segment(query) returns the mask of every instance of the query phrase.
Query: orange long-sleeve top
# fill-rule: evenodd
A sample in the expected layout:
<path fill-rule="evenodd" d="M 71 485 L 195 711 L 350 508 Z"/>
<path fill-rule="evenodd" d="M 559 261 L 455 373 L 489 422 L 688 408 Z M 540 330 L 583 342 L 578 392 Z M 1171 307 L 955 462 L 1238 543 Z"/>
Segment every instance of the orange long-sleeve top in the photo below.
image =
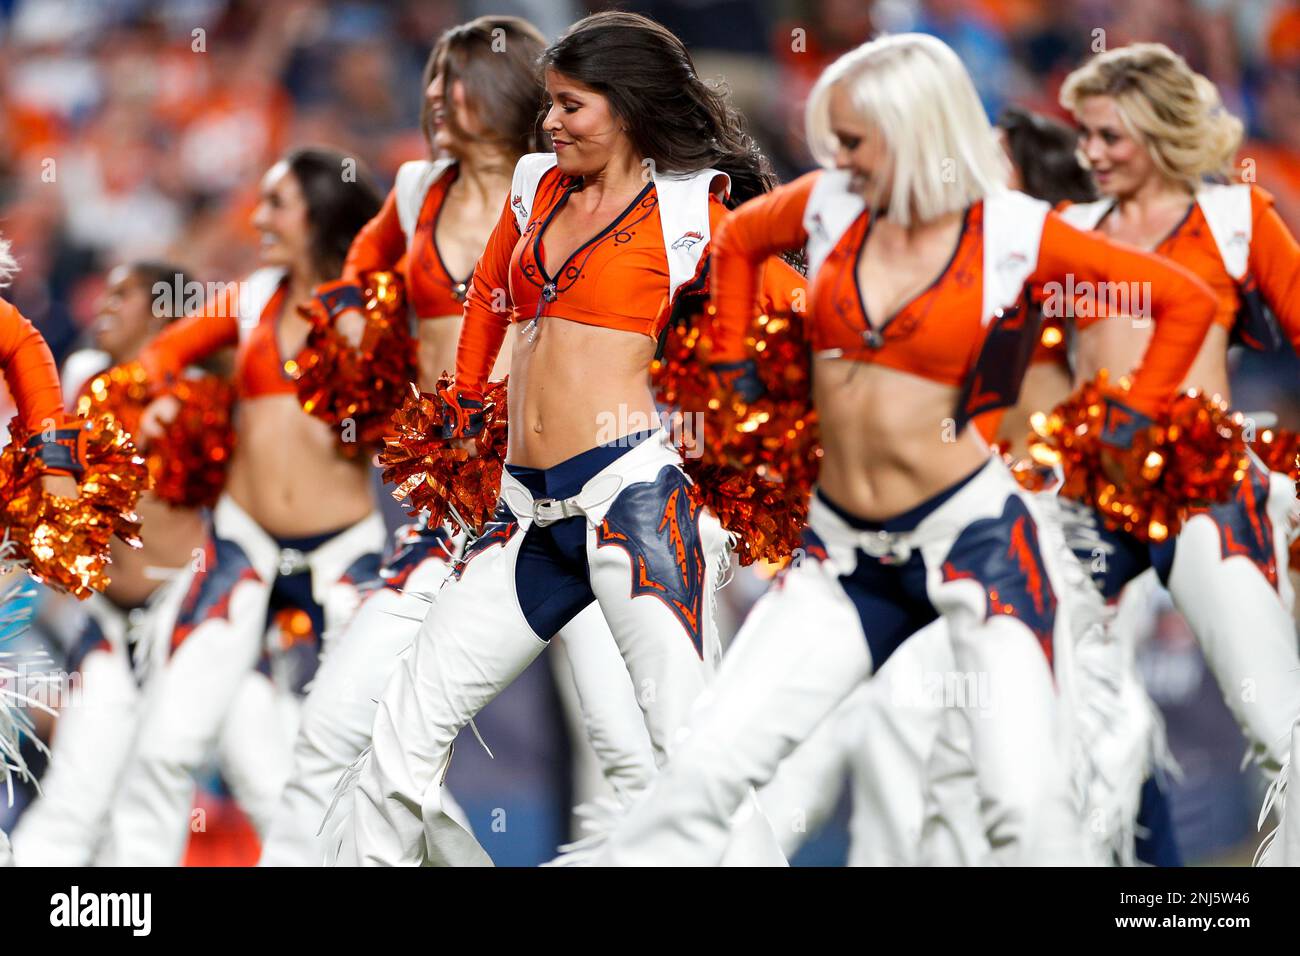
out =
<path fill-rule="evenodd" d="M 1252 228 L 1247 271 L 1249 288 L 1257 289 L 1278 320 L 1284 333 L 1295 349 L 1300 353 L 1300 246 L 1274 207 L 1274 198 L 1256 184 L 1250 187 Z M 1188 218 L 1155 250 L 1173 261 L 1186 266 L 1207 280 L 1220 302 L 1214 322 L 1231 328 L 1242 306 L 1242 288 L 1228 273 L 1200 205 L 1194 204 Z"/>
<path fill-rule="evenodd" d="M 1275 209 L 1273 197 L 1256 184 L 1250 187 L 1251 237 L 1247 266 L 1248 288 L 1257 289 L 1277 317 L 1287 337 L 1300 352 L 1300 247 Z M 1154 252 L 1186 268 L 1205 281 L 1217 299 L 1214 324 L 1229 328 L 1233 327 L 1242 308 L 1242 287 L 1228 272 L 1221 252 L 1200 203 L 1193 202 L 1183 220 L 1155 247 Z M 1102 216 L 1102 220 L 1113 211 L 1113 206 Z"/>
<path fill-rule="evenodd" d="M 983 314 L 983 202 L 966 210 L 961 236 L 951 262 L 934 283 L 881 325 L 870 323 L 857 285 L 856 266 L 872 222 L 865 210 L 840 238 L 810 283 L 809 336 L 815 353 L 835 348 L 842 357 L 891 367 L 949 385 L 961 386 L 970 374 L 987 329 Z M 1044 222 L 1037 264 L 1027 280 L 1031 293 L 1042 294 L 1044 286 L 1072 274 L 1074 282 L 1148 284 L 1155 327 L 1152 340 L 1125 400 L 1143 413 L 1154 414 L 1172 398 L 1193 361 L 1216 312 L 1212 291 L 1192 273 L 1167 261 L 1070 226 L 1052 211 Z M 759 263 L 774 252 L 805 246 L 804 213 L 820 170 L 746 203 L 721 224 L 713 238 L 714 359 L 734 362 L 743 358 L 743 331 L 756 295 Z M 875 344 L 865 341 L 864 333 L 875 330 Z"/>
<path fill-rule="evenodd" d="M 9 302 L 0 299 L 0 367 L 18 408 L 23 426 L 33 435 L 41 433 L 49 421 L 59 425 L 65 421 L 58 369 L 51 352 L 40 332 Z"/>
<path fill-rule="evenodd" d="M 427 319 L 461 315 L 470 278 L 458 279 L 450 274 L 436 245 L 435 232 L 449 189 L 457 177 L 458 166 L 452 165 L 429 188 L 424 197 L 409 249 L 398 211 L 398 191 L 396 186 L 390 191 L 379 213 L 359 231 L 352 243 L 342 271 L 342 279 L 356 281 L 367 271 L 386 270 L 397 271 L 405 255 L 404 273 L 407 299 L 417 318 Z"/>
<path fill-rule="evenodd" d="M 458 348 L 456 374 L 457 385 L 482 390 L 511 323 L 543 316 L 555 316 L 581 323 L 657 337 L 670 316 L 669 270 L 654 184 L 650 183 L 605 229 L 578 247 L 564 263 L 545 261 L 543 238 L 545 226 L 566 198 L 575 181 L 552 168 L 540 179 L 527 228 L 522 233 L 508 199 L 476 268 L 465 303 L 464 320 Z M 714 230 L 727 211 L 716 197 L 709 198 L 710 229 Z M 701 269 L 708 258 L 700 257 Z"/>
<path fill-rule="evenodd" d="M 295 383 L 286 371 L 276 333 L 286 294 L 286 283 L 281 281 L 267 300 L 256 320 L 256 325 L 241 339 L 240 335 L 242 282 L 230 284 L 208 300 L 202 312 L 172 323 L 143 349 L 139 358 L 150 381 L 157 386 L 180 375 L 186 367 L 211 355 L 222 348 L 238 345 L 235 367 L 235 382 L 238 395 L 244 399 L 283 394 L 296 394 Z"/>

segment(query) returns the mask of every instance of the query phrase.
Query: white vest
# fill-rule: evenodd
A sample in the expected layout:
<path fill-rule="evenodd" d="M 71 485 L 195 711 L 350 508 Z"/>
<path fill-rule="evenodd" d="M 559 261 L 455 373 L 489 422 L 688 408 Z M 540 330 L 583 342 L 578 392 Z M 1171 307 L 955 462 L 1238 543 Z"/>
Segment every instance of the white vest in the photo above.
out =
<path fill-rule="evenodd" d="M 425 160 L 406 162 L 398 170 L 394 181 L 395 206 L 408 249 L 412 243 L 422 207 L 429 190 L 456 162 L 451 158 L 442 158 L 434 161 Z"/>
<path fill-rule="evenodd" d="M 652 173 L 658 200 L 658 206 L 669 272 L 669 301 L 673 299 L 680 288 L 694 277 L 701 258 L 710 241 L 711 235 L 708 200 L 715 180 L 721 176 L 730 189 L 730 181 L 726 174 L 714 169 L 707 169 L 685 175 Z M 518 161 L 511 186 L 511 206 L 521 232 L 527 229 L 540 179 L 558 162 L 554 153 L 527 154 Z"/>
<path fill-rule="evenodd" d="M 1251 187 L 1247 184 L 1220 185 L 1216 184 L 1205 184 L 1194 197 L 1208 224 L 1226 270 L 1237 283 L 1245 281 L 1248 267 L 1252 230 Z M 1114 203 L 1113 199 L 1102 199 L 1088 203 L 1071 204 L 1061 211 L 1061 215 L 1070 224 L 1085 231 L 1094 229 Z"/>
<path fill-rule="evenodd" d="M 275 267 L 266 267 L 255 271 L 240 282 L 238 326 L 241 341 L 259 324 L 262 313 L 286 275 L 286 269 Z"/>
<path fill-rule="evenodd" d="M 1025 282 L 1037 266 L 1043 225 L 1050 208 L 1049 204 L 1015 191 L 1005 190 L 985 197 L 983 223 L 983 284 L 982 321 L 986 326 L 1000 310 L 1010 307 L 1019 299 Z M 831 169 L 821 174 L 814 185 L 804 211 L 803 225 L 808 238 L 805 248 L 810 285 L 827 257 L 866 206 L 862 197 L 848 189 L 849 172 Z"/>
<path fill-rule="evenodd" d="M 1084 203 L 1071 203 L 1060 210 L 1059 215 L 1070 225 L 1085 232 L 1093 230 L 1113 205 L 1113 199 L 1101 199 L 1092 202 Z"/>
<path fill-rule="evenodd" d="M 1206 184 L 1196 195 L 1196 200 L 1208 224 L 1227 272 L 1238 283 L 1243 282 L 1247 275 L 1253 228 L 1251 196 L 1251 187 L 1247 184 L 1234 184 L 1230 185 Z"/>

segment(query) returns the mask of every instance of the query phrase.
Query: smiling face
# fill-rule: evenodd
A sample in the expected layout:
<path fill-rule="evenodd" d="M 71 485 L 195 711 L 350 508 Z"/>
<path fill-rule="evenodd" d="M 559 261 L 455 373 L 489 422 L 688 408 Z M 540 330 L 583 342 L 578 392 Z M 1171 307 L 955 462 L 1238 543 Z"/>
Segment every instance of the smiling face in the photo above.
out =
<path fill-rule="evenodd" d="M 1115 100 L 1111 96 L 1097 95 L 1083 98 L 1079 103 L 1075 118 L 1079 125 L 1079 148 L 1090 168 L 1099 191 L 1108 196 L 1123 197 L 1132 195 L 1153 178 L 1160 175 L 1147 147 L 1132 134 L 1124 123 Z"/>
<path fill-rule="evenodd" d="M 570 176 L 591 175 L 599 172 L 614 162 L 627 159 L 634 152 L 630 138 L 606 97 L 586 86 L 549 68 L 545 75 L 546 92 L 550 104 L 543 123 L 543 130 L 551 136 L 560 170 Z"/>
<path fill-rule="evenodd" d="M 888 196 L 892 178 L 889 169 L 889 155 L 880 130 L 862 118 L 853 104 L 845 83 L 839 83 L 831 89 L 828 105 L 831 130 L 836 139 L 835 168 L 851 172 L 851 189 L 863 196 L 872 207 L 881 208 Z"/>
<path fill-rule="evenodd" d="M 273 165 L 263 178 L 259 202 L 252 216 L 252 225 L 261 233 L 260 258 L 263 265 L 290 268 L 309 265 L 311 261 L 311 234 L 307 204 L 299 183 L 286 162 L 282 161 Z"/>
<path fill-rule="evenodd" d="M 116 364 L 128 360 L 143 341 L 149 337 L 160 322 L 153 317 L 153 296 L 145 281 L 125 265 L 114 269 L 109 274 L 93 326 L 93 333 L 96 347 L 108 353 Z"/>
<path fill-rule="evenodd" d="M 463 82 L 456 80 L 448 81 L 445 59 L 436 71 L 425 93 L 429 108 L 429 121 L 434 151 L 459 156 L 462 145 L 458 139 L 457 132 L 472 138 L 482 137 L 484 130 L 476 112 L 469 102 Z"/>

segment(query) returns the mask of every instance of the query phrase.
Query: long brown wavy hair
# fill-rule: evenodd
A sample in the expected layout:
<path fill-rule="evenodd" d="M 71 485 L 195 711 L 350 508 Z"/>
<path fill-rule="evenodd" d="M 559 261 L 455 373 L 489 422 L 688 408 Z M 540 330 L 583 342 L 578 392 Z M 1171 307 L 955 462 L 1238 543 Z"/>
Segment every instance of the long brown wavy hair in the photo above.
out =
<path fill-rule="evenodd" d="M 653 160 L 658 171 L 670 173 L 689 173 L 712 167 L 728 174 L 731 179 L 731 207 L 771 189 L 777 181 L 770 165 L 746 131 L 740 114 L 729 104 L 725 91 L 701 80 L 686 46 L 670 31 L 651 19 L 632 13 L 611 11 L 594 14 L 577 22 L 541 55 L 541 70 L 552 69 L 606 96 L 614 113 L 627 125 L 628 134 L 640 155 Z"/>
<path fill-rule="evenodd" d="M 426 90 L 440 70 L 444 70 L 445 118 L 458 140 L 473 141 L 477 138 L 458 126 L 450 100 L 452 85 L 461 82 L 468 107 L 485 122 L 490 132 L 476 139 L 495 142 L 514 157 L 541 150 L 543 141 L 537 107 L 542 92 L 536 63 L 546 44 L 543 36 L 530 22 L 513 16 L 484 16 L 446 30 L 434 46 L 425 65 L 421 90 Z M 424 96 L 420 124 L 431 149 L 433 139 L 432 106 Z"/>

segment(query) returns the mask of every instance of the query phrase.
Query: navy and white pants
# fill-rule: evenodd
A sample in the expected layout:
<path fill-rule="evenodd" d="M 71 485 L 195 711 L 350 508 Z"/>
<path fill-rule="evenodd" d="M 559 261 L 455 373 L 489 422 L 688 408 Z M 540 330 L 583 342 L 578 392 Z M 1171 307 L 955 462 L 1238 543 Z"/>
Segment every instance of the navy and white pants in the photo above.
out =
<path fill-rule="evenodd" d="M 625 437 L 545 470 L 507 466 L 495 520 L 466 550 L 463 561 L 444 585 L 378 704 L 370 748 L 355 766 L 353 785 L 337 824 L 338 862 L 344 865 L 491 865 L 486 852 L 447 812 L 445 793 L 453 742 L 459 731 L 545 649 L 550 639 L 595 601 L 605 619 L 630 678 L 656 762 L 661 763 L 674 747 L 693 704 L 711 678 L 722 654 L 714 618 L 713 591 L 728 560 L 728 538 L 714 517 L 691 501 L 679 456 L 661 431 Z"/>
<path fill-rule="evenodd" d="M 319 635 L 351 618 L 360 600 L 360 585 L 375 578 L 386 531 L 378 513 L 300 549 L 276 541 L 226 494 L 214 508 L 212 534 L 202 566 L 176 583 L 185 593 L 171 640 L 164 643 L 140 702 L 137 733 L 111 809 L 108 837 L 98 861 L 102 865 L 179 865 L 195 822 L 190 818 L 195 776 L 209 755 L 226 749 L 223 740 L 239 741 L 235 760 L 222 762 L 236 777 L 229 780 L 236 799 L 260 835 L 265 834 L 290 771 L 299 706 L 296 686 L 315 664 Z M 268 615 L 283 603 L 315 618 L 310 639 L 284 646 L 269 647 Z"/>
<path fill-rule="evenodd" d="M 813 498 L 802 557 L 756 605 L 722 664 L 718 678 L 699 700 L 683 740 L 655 781 L 614 831 L 597 863 L 615 865 L 715 865 L 729 852 L 733 815 L 753 791 L 772 780 L 781 761 L 917 632 L 939 619 L 946 623 L 955 670 L 975 692 L 961 709 L 976 779 L 985 863 L 1072 864 L 1091 861 L 1071 756 L 1074 750 L 1070 707 L 1063 704 L 1073 678 L 1071 604 L 1058 600 L 1072 561 L 1058 530 L 1041 527 L 1035 504 L 996 458 L 968 478 L 904 515 L 879 524 L 855 519 L 820 494 Z"/>

